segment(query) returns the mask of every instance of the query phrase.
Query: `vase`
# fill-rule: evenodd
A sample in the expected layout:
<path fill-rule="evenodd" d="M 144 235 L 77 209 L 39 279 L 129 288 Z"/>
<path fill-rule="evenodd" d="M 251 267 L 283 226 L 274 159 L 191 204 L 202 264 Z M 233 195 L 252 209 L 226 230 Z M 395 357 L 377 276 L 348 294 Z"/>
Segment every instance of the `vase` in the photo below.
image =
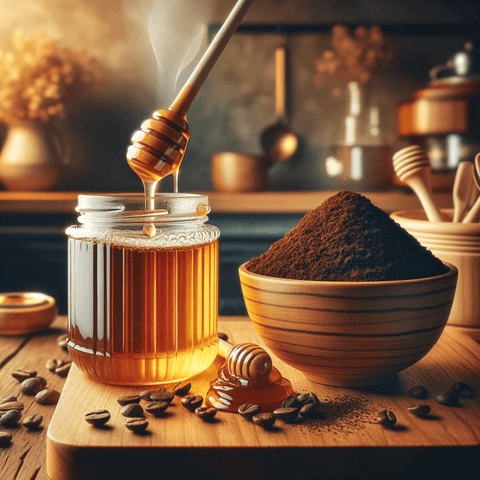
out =
<path fill-rule="evenodd" d="M 24 123 L 9 126 L 0 155 L 0 181 L 8 190 L 21 191 L 29 191 L 48 190 L 56 186 L 60 181 L 67 160 L 66 143 L 60 130 L 51 123 L 42 124 L 36 123 Z"/>
<path fill-rule="evenodd" d="M 341 104 L 336 113 L 336 126 L 325 164 L 325 170 L 332 189 L 348 189 L 358 191 L 366 191 L 385 190 L 391 187 L 394 175 L 391 157 L 391 149 L 383 118 L 381 105 L 377 101 L 376 90 L 369 85 L 361 85 L 357 82 L 350 82 L 340 100 Z"/>

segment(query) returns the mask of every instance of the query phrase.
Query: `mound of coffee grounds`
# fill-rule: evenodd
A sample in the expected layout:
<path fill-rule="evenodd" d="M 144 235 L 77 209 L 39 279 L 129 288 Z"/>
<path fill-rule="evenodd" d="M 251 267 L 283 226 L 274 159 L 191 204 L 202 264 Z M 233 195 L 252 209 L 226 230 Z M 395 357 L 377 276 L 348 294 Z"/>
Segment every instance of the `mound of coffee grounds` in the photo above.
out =
<path fill-rule="evenodd" d="M 360 194 L 348 191 L 341 191 L 325 201 L 317 208 L 305 215 L 298 225 L 286 234 L 259 257 L 253 259 L 245 266 L 250 272 L 268 276 L 292 279 L 322 281 L 388 281 L 423 278 L 440 275 L 448 271 L 447 267 L 402 227 L 393 220 L 381 209 L 373 205 L 369 199 Z"/>

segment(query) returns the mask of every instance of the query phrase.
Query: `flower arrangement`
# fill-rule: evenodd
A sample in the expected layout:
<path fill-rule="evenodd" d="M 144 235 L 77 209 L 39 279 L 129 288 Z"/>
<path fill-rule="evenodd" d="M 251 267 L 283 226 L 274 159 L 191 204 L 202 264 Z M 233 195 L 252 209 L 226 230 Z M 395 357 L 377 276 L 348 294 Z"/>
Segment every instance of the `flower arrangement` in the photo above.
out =
<path fill-rule="evenodd" d="M 373 73 L 379 69 L 387 67 L 393 56 L 387 47 L 385 38 L 379 26 L 373 26 L 369 29 L 363 26 L 356 27 L 352 35 L 348 28 L 342 25 L 337 25 L 332 30 L 332 49 L 323 52 L 322 56 L 315 61 L 315 70 L 314 82 L 318 87 L 329 83 L 334 85 L 334 94 L 339 95 L 341 86 L 347 85 L 351 82 L 356 82 L 362 87 L 370 81 Z"/>
<path fill-rule="evenodd" d="M 9 124 L 26 120 L 47 122 L 53 118 L 63 118 L 71 107 L 80 102 L 90 88 L 99 81 L 100 77 L 99 65 L 95 59 L 87 55 L 85 51 L 76 52 L 68 48 L 60 47 L 56 38 L 50 37 L 43 33 L 38 33 L 33 37 L 29 37 L 17 30 L 12 37 L 12 51 L 4 52 L 0 50 L 0 119 Z"/>

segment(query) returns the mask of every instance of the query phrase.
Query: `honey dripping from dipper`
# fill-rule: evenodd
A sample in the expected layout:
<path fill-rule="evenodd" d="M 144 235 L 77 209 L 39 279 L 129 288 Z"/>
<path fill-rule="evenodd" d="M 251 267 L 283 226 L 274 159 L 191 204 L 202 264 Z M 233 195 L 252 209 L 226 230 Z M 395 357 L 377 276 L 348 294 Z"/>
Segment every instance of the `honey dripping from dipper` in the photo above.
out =
<path fill-rule="evenodd" d="M 231 412 L 238 412 L 238 408 L 243 404 L 250 403 L 258 405 L 262 411 L 272 411 L 280 407 L 282 403 L 286 398 L 294 393 L 290 381 L 283 377 L 279 371 L 273 366 L 270 355 L 263 349 L 257 345 L 249 343 L 241 343 L 233 347 L 219 338 L 220 353 L 225 355 L 226 363 L 219 368 L 217 377 L 210 382 L 210 387 L 206 395 L 205 405 L 221 410 Z"/>

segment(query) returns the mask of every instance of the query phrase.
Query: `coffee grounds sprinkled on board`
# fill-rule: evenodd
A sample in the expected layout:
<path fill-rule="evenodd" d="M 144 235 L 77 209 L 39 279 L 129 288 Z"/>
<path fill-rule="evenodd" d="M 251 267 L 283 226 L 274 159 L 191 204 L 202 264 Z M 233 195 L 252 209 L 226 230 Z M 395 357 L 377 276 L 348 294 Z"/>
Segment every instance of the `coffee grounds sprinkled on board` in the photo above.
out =
<path fill-rule="evenodd" d="M 287 233 L 259 257 L 252 259 L 246 266 L 247 270 L 253 273 L 274 277 L 300 280 L 361 282 L 366 281 L 387 281 L 425 278 L 439 275 L 448 272 L 446 266 L 410 234 L 367 198 L 357 193 L 346 191 L 342 191 L 325 200 L 321 205 L 303 217 L 297 226 Z"/>
<path fill-rule="evenodd" d="M 318 434 L 329 433 L 345 435 L 349 435 L 359 431 L 369 424 L 377 424 L 376 417 L 378 411 L 385 408 L 385 405 L 376 404 L 369 398 L 361 396 L 340 395 L 338 396 L 320 398 L 321 405 L 324 415 L 322 418 L 311 420 L 295 425 L 295 428 L 300 428 L 303 433 L 310 434 Z"/>

